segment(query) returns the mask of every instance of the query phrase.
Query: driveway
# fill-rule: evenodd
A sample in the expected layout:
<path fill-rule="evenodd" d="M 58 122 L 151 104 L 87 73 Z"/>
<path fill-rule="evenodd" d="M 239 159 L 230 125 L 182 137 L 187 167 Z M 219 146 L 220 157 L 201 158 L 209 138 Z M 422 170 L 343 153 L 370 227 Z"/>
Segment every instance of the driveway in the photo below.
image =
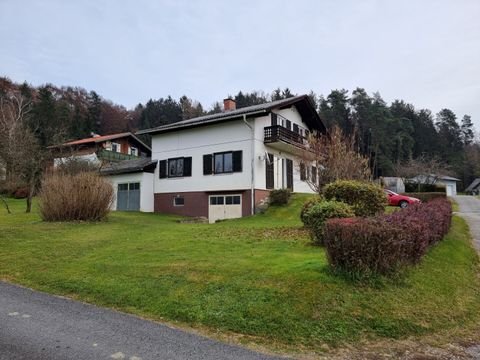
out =
<path fill-rule="evenodd" d="M 124 359 L 131 360 L 164 359 L 225 359 L 266 360 L 275 358 L 235 346 L 225 344 L 160 324 L 110 310 L 8 284 L 0 281 L 0 360 L 26 359 L 30 360 L 85 359 Z"/>
<path fill-rule="evenodd" d="M 459 204 L 459 213 L 467 222 L 469 226 L 472 237 L 473 243 L 478 252 L 480 252 L 480 200 L 473 196 L 459 195 L 452 198 Z"/>

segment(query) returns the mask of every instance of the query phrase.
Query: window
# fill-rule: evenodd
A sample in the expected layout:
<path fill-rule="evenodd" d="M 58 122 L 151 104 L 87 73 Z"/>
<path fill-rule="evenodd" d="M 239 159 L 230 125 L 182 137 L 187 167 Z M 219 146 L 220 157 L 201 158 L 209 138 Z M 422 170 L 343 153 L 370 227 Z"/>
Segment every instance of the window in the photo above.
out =
<path fill-rule="evenodd" d="M 121 147 L 119 143 L 112 142 L 111 144 L 111 148 L 113 152 L 115 152 L 120 153 L 121 151 Z"/>
<path fill-rule="evenodd" d="M 203 156 L 203 171 L 204 175 L 217 174 L 240 172 L 242 171 L 242 151 L 229 151 L 231 152 L 226 152 L 211 154 L 207 154 Z"/>
<path fill-rule="evenodd" d="M 312 183 L 316 184 L 317 182 L 317 168 L 314 166 L 312 166 L 311 169 L 311 179 Z"/>
<path fill-rule="evenodd" d="M 229 205 L 240 205 L 241 203 L 241 197 L 238 195 L 234 195 L 236 196 L 227 196 L 226 199 L 226 204 Z"/>
<path fill-rule="evenodd" d="M 288 189 L 293 190 L 293 161 L 289 159 L 286 159 L 286 184 Z"/>
<path fill-rule="evenodd" d="M 211 196 L 210 199 L 210 205 L 223 205 L 224 203 L 224 196 Z"/>
<path fill-rule="evenodd" d="M 240 205 L 241 203 L 241 196 L 239 195 L 230 195 L 222 196 L 224 195 L 220 196 L 210 196 L 210 205 Z"/>
<path fill-rule="evenodd" d="M 216 174 L 233 172 L 233 156 L 231 152 L 227 152 L 229 153 L 223 153 L 215 154 L 214 157 L 214 171 Z"/>
<path fill-rule="evenodd" d="M 298 125 L 294 123 L 293 126 L 293 132 L 296 132 L 294 133 L 300 134 L 300 129 Z"/>
<path fill-rule="evenodd" d="M 306 181 L 307 179 L 307 174 L 306 167 L 304 163 L 300 163 L 300 180 L 302 181 Z"/>
<path fill-rule="evenodd" d="M 159 163 L 159 178 L 165 178 L 186 177 L 191 176 L 192 157 L 184 157 L 180 158 L 173 158 L 166 160 L 161 160 Z"/>
<path fill-rule="evenodd" d="M 177 159 L 169 159 L 168 162 L 168 177 L 179 177 L 183 176 L 184 164 L 184 160 L 183 158 L 179 158 Z"/>
<path fill-rule="evenodd" d="M 129 189 L 130 191 L 135 190 L 139 190 L 140 188 L 140 183 L 130 183 L 129 185 Z"/>
<path fill-rule="evenodd" d="M 131 154 L 131 155 L 136 156 L 138 156 L 138 149 L 134 147 L 132 147 L 130 148 Z"/>
<path fill-rule="evenodd" d="M 178 196 L 174 197 L 174 206 L 184 206 L 185 200 L 184 202 L 184 197 L 182 196 Z"/>

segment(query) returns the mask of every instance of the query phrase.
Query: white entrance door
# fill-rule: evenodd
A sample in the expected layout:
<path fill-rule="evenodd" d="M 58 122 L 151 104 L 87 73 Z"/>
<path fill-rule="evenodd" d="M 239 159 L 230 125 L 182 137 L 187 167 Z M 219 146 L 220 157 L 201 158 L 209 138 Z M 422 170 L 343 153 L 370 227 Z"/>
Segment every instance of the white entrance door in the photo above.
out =
<path fill-rule="evenodd" d="M 213 195 L 209 196 L 209 222 L 213 223 L 217 220 L 229 219 L 242 217 L 241 195 L 234 194 L 236 195 Z"/>
<path fill-rule="evenodd" d="M 447 196 L 453 196 L 454 188 L 454 186 L 450 184 L 451 185 L 447 184 L 446 187 L 446 192 Z"/>

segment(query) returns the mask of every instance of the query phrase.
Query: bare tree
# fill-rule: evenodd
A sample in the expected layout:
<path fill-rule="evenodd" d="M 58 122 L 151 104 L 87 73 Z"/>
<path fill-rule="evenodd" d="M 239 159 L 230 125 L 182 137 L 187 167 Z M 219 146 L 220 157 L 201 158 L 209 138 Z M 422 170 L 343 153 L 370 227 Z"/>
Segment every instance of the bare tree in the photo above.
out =
<path fill-rule="evenodd" d="M 340 127 L 334 126 L 328 134 L 311 134 L 308 139 L 307 149 L 301 154 L 302 162 L 300 171 L 304 173 L 303 177 L 310 187 L 315 191 L 320 193 L 325 185 L 336 180 L 371 180 L 371 171 L 368 158 L 360 154 L 356 147 L 355 140 L 355 134 L 348 136 L 344 135 Z M 305 170 L 310 168 L 310 172 Z"/>
<path fill-rule="evenodd" d="M 446 175 L 453 175 L 450 166 L 437 157 L 432 157 L 422 156 L 416 159 L 411 159 L 396 166 L 395 171 L 396 176 L 401 177 L 405 182 L 412 181 L 419 184 L 429 184 L 427 185 L 435 184 L 439 176 Z"/>
<path fill-rule="evenodd" d="M 26 212 L 31 212 L 32 199 L 36 187 L 39 183 L 45 164 L 47 157 L 48 151 L 41 147 L 33 132 L 27 125 L 27 117 L 31 109 L 31 102 L 18 92 L 14 92 L 0 98 L 0 157 L 6 165 L 7 180 L 20 181 L 27 185 L 28 189 L 27 204 Z"/>

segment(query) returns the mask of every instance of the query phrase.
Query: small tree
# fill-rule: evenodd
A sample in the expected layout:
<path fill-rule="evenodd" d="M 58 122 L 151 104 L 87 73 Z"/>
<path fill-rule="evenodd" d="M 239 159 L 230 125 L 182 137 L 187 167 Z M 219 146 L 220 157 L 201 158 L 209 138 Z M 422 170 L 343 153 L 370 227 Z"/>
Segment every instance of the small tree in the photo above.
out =
<path fill-rule="evenodd" d="M 28 121 L 32 107 L 30 100 L 18 92 L 13 92 L 0 97 L 0 157 L 6 165 L 6 172 L 7 180 L 19 182 L 27 186 L 28 190 L 26 213 L 31 212 L 32 198 L 38 185 L 40 184 L 42 174 L 49 160 L 51 160 L 50 151 L 41 145 L 39 140 L 35 134 L 35 130 L 29 126 Z"/>
<path fill-rule="evenodd" d="M 312 134 L 309 136 L 307 149 L 302 153 L 302 167 L 301 171 L 304 171 L 306 165 L 312 165 L 314 174 L 304 177 L 306 182 L 312 189 L 318 193 L 322 192 L 323 187 L 327 184 L 337 180 L 360 180 L 366 181 L 371 180 L 371 171 L 368 158 L 360 154 L 355 145 L 355 134 L 345 136 L 339 127 L 334 126 L 329 133 L 324 135 Z"/>
<path fill-rule="evenodd" d="M 416 159 L 412 159 L 400 164 L 395 167 L 395 175 L 402 178 L 405 184 L 413 182 L 417 185 L 419 192 L 422 185 L 433 185 L 437 182 L 439 175 L 453 175 L 450 166 L 437 157 L 429 158 L 425 156 L 422 156 Z"/>

